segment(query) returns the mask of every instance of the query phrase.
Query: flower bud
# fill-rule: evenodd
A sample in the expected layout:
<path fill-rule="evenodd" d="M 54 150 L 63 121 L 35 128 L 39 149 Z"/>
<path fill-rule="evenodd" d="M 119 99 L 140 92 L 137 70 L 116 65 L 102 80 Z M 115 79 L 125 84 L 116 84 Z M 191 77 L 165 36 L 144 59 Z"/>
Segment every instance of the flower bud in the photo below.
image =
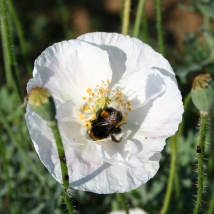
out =
<path fill-rule="evenodd" d="M 42 87 L 36 87 L 32 89 L 31 89 L 30 93 L 27 95 L 28 99 L 28 103 L 36 113 L 38 115 L 43 119 L 48 122 L 54 121 L 55 119 L 56 114 L 56 110 L 54 102 L 52 97 L 48 90 Z"/>
<path fill-rule="evenodd" d="M 200 111 L 200 113 L 204 116 L 208 115 L 210 111 L 214 105 L 214 86 L 211 76 L 210 78 L 210 74 L 206 73 L 207 74 L 201 74 L 196 77 L 195 78 L 192 87 L 191 94 L 192 100 L 195 105 Z"/>

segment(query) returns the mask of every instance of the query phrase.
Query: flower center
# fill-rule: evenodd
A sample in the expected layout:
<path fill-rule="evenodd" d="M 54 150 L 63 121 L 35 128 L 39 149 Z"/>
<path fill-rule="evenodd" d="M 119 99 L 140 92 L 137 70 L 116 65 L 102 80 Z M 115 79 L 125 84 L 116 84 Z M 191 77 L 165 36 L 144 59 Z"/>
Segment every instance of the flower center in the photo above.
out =
<path fill-rule="evenodd" d="M 79 119 L 84 122 L 83 123 L 82 128 L 87 128 L 88 130 L 91 126 L 91 121 L 95 119 L 96 119 L 96 114 L 99 109 L 104 109 L 107 107 L 112 107 L 122 113 L 123 117 L 122 121 L 126 123 L 126 118 L 131 110 L 131 101 L 126 101 L 125 97 L 119 88 L 111 90 L 109 87 L 109 80 L 103 81 L 102 79 L 102 83 L 100 85 L 96 85 L 95 89 L 88 88 L 86 91 L 88 95 L 87 97 L 82 97 L 83 100 L 85 100 L 85 103 L 80 109 Z"/>

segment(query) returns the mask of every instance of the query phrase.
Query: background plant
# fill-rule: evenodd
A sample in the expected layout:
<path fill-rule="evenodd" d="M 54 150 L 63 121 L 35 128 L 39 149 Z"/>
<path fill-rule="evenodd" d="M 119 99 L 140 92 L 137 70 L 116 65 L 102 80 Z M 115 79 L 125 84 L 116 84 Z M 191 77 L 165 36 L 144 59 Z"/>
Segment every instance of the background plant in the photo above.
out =
<path fill-rule="evenodd" d="M 0 147 L 1 151 L 0 158 L 0 213 L 65 213 L 65 208 L 61 196 L 61 188 L 42 165 L 33 147 L 23 118 L 25 109 L 21 106 L 24 100 L 19 98 L 21 93 L 25 94 L 26 83 L 31 76 L 29 70 L 33 65 L 35 58 L 47 47 L 54 43 L 67 39 L 73 39 L 81 34 L 94 31 L 117 32 L 121 33 L 123 20 L 123 0 L 106 1 L 94 0 L 71 1 L 67 0 L 43 1 L 9 0 L 5 6 L 9 29 L 10 44 L 14 61 L 12 61 L 15 71 L 11 69 L 9 56 L 5 47 L 6 43 L 4 35 L 2 7 L 1 11 L 1 40 L 2 46 L 0 54 Z M 197 191 L 195 184 L 197 176 L 195 172 L 196 142 L 197 125 L 199 116 L 198 111 L 189 98 L 189 94 L 194 77 L 201 73 L 208 72 L 214 78 L 214 19 L 213 14 L 214 6 L 212 1 L 183 1 L 179 3 L 175 1 L 162 1 L 162 28 L 165 56 L 172 65 L 178 79 L 178 83 L 185 102 L 185 111 L 182 124 L 176 136 L 176 141 L 174 151 L 172 146 L 173 138 L 169 139 L 162 155 L 159 172 L 151 181 L 135 190 L 125 193 L 125 197 L 129 207 L 140 207 L 149 213 L 154 214 L 159 213 L 163 205 L 170 172 L 169 172 L 173 152 L 175 158 L 174 176 L 168 206 L 164 213 L 192 213 L 194 208 L 192 201 Z M 128 34 L 133 36 L 134 32 L 137 37 L 159 51 L 159 44 L 156 23 L 155 8 L 150 5 L 152 1 L 148 0 L 142 1 L 132 0 L 130 5 Z M 107 213 L 113 210 L 123 209 L 116 195 L 102 195 L 74 190 L 72 202 L 80 213 L 91 214 Z M 208 161 L 204 160 L 207 168 L 204 178 L 207 187 L 202 206 L 205 214 L 212 214 L 214 210 L 214 176 L 214 171 L 213 112 L 211 112 L 205 150 Z M 193 20 L 197 20 L 197 24 L 193 24 Z M 178 18 L 183 17 L 184 23 Z M 19 84 L 19 91 L 15 86 Z M 180 14 L 176 18 L 174 14 Z M 137 8 L 142 7 L 141 11 Z M 136 16 L 138 20 L 136 25 Z"/>

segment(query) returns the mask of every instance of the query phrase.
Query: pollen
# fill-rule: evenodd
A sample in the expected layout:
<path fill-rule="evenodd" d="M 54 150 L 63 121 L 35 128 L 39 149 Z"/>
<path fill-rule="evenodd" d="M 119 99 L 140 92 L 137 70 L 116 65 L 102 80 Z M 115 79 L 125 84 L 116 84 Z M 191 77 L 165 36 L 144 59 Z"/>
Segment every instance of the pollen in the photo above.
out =
<path fill-rule="evenodd" d="M 92 94 L 92 90 L 89 88 L 85 91 L 90 95 Z"/>
<path fill-rule="evenodd" d="M 79 116 L 80 120 L 84 120 L 84 116 L 81 112 L 78 116 Z"/>
<path fill-rule="evenodd" d="M 114 108 L 121 112 L 123 116 L 121 121 L 126 122 L 126 118 L 131 110 L 131 101 L 127 99 L 125 93 L 124 95 L 120 89 L 121 88 L 114 88 L 112 91 L 110 87 L 109 88 L 110 80 L 106 79 L 108 80 L 103 80 L 98 84 L 95 85 L 94 88 L 88 88 L 86 91 L 88 95 L 86 96 L 82 96 L 82 98 L 85 102 L 83 106 L 80 107 L 79 112 L 80 110 L 79 118 L 82 122 L 82 128 L 90 129 L 91 127 L 91 121 L 95 120 L 96 118 L 96 114 L 99 109 L 104 109 L 109 106 Z"/>

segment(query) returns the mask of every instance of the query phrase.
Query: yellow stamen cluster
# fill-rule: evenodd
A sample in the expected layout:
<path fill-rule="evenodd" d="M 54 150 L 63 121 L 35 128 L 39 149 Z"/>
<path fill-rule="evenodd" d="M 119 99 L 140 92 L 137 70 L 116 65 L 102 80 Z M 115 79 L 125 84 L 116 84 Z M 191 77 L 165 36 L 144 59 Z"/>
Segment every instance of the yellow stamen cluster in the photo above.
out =
<path fill-rule="evenodd" d="M 87 96 L 83 96 L 82 98 L 85 102 L 85 103 L 82 107 L 81 105 L 80 112 L 82 112 L 78 115 L 80 120 L 84 120 L 84 123 L 82 127 L 85 128 L 89 129 L 91 126 L 91 121 L 95 119 L 96 119 L 96 113 L 99 109 L 103 109 L 110 105 L 111 103 L 111 106 L 120 111 L 123 115 L 123 121 L 126 122 L 126 115 L 127 117 L 130 110 L 131 112 L 131 101 L 129 101 L 125 102 L 125 97 L 121 91 L 114 89 L 116 90 L 110 90 L 109 86 L 110 82 L 109 80 L 103 81 L 102 79 L 102 83 L 100 85 L 96 85 L 96 86 L 93 90 L 89 87 L 86 91 L 88 95 Z"/>

